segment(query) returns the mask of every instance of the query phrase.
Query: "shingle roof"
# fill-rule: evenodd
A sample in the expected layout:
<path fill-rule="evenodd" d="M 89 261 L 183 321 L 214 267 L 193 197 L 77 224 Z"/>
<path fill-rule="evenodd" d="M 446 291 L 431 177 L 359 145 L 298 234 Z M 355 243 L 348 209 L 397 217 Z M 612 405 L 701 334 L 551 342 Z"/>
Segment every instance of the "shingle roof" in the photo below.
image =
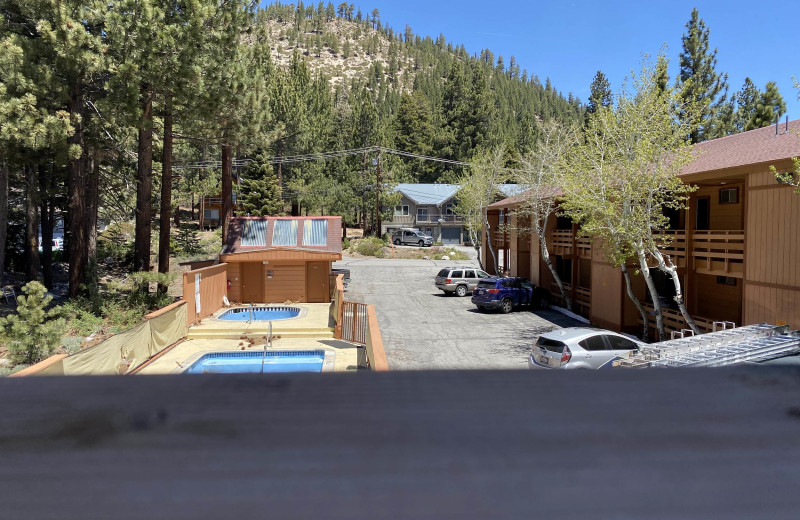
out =
<path fill-rule="evenodd" d="M 341 217 L 337 216 L 328 217 L 311 216 L 307 217 L 232 217 L 229 223 L 227 241 L 222 250 L 222 254 L 275 250 L 293 250 L 341 254 Z"/>
<path fill-rule="evenodd" d="M 800 156 L 800 119 L 789 122 L 788 133 L 784 122 L 779 125 L 777 137 L 775 125 L 728 136 L 700 143 L 695 147 L 695 160 L 684 168 L 679 175 L 689 175 L 753 164 L 768 163 Z"/>
<path fill-rule="evenodd" d="M 433 205 L 440 206 L 453 198 L 461 187 L 459 184 L 419 184 L 403 183 L 396 186 L 395 191 L 402 193 L 417 205 Z M 522 187 L 516 184 L 504 184 L 497 187 L 504 195 L 509 196 L 522 192 Z"/>

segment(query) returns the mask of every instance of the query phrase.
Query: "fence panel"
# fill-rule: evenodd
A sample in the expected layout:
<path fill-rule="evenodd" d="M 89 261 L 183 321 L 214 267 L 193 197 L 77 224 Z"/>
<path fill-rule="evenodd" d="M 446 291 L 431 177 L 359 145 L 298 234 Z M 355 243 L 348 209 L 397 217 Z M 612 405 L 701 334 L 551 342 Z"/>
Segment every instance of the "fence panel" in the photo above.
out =
<path fill-rule="evenodd" d="M 366 304 L 354 302 L 344 301 L 342 304 L 342 339 L 353 342 L 363 344 L 367 344 L 368 328 L 368 312 Z"/>

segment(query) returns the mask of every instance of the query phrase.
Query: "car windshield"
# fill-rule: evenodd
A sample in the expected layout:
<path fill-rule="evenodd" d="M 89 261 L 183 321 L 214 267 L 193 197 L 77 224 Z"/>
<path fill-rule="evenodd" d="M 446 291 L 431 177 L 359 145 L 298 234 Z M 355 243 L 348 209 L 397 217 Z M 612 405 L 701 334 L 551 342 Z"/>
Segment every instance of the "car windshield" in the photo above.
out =
<path fill-rule="evenodd" d="M 537 346 L 541 347 L 551 352 L 559 353 L 563 353 L 564 349 L 567 345 L 561 341 L 540 337 L 537 342 Z"/>

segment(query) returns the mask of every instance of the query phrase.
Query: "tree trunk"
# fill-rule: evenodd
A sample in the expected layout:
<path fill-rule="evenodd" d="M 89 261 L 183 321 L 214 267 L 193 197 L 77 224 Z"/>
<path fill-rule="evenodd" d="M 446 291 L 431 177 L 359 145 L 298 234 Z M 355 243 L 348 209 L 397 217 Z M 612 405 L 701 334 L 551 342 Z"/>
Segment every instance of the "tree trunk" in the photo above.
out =
<path fill-rule="evenodd" d="M 644 251 L 640 247 L 637 251 L 640 264 L 640 270 L 646 282 L 653 304 L 656 321 L 656 325 L 659 341 L 663 341 L 666 340 L 666 334 L 664 326 L 663 317 L 659 296 L 649 269 Z"/>
<path fill-rule="evenodd" d="M 620 267 L 621 270 L 625 279 L 627 294 L 636 307 L 640 314 L 643 322 L 643 327 L 641 339 L 644 341 L 649 341 L 649 325 L 648 316 L 646 310 L 633 292 L 630 276 L 626 265 L 623 263 Z"/>
<path fill-rule="evenodd" d="M 487 246 L 491 254 L 493 262 L 494 269 L 496 274 L 500 275 L 499 271 L 499 267 L 497 259 L 497 256 L 492 243 L 492 233 L 490 229 L 487 215 L 482 211 L 483 224 L 486 231 L 487 237 Z"/>
<path fill-rule="evenodd" d="M 41 258 L 42 272 L 44 284 L 48 290 L 52 290 L 53 286 L 52 266 L 53 248 L 54 204 L 52 174 L 48 176 L 46 166 L 40 164 L 39 171 L 40 207 L 41 245 L 42 249 Z"/>
<path fill-rule="evenodd" d="M 568 292 L 563 282 L 557 272 L 551 260 L 547 247 L 546 238 L 540 235 L 539 239 L 541 248 L 542 258 L 549 270 L 561 292 L 562 298 L 565 303 L 567 310 L 572 311 L 572 303 L 571 296 Z"/>
<path fill-rule="evenodd" d="M 678 274 L 677 269 L 672 262 L 670 257 L 666 255 L 666 262 L 664 255 L 655 248 L 652 253 L 658 264 L 659 269 L 666 274 L 672 279 L 676 294 L 674 298 L 686 323 L 696 335 L 703 334 L 688 312 L 685 303 Z"/>
<path fill-rule="evenodd" d="M 168 273 L 170 268 L 170 218 L 172 214 L 172 151 L 173 147 L 172 124 L 173 120 L 171 96 L 167 95 L 165 101 L 163 146 L 161 192 L 159 248 L 158 273 Z M 167 287 L 159 284 L 159 292 L 166 293 Z"/>
<path fill-rule="evenodd" d="M 224 246 L 227 242 L 228 224 L 232 215 L 232 149 L 231 145 L 226 143 L 222 145 L 222 192 L 220 224 L 222 227 L 222 243 Z"/>
<path fill-rule="evenodd" d="M 7 236 L 8 204 L 8 180 L 9 174 L 7 161 L 3 158 L 0 162 L 0 286 L 4 285 L 5 255 Z"/>
<path fill-rule="evenodd" d="M 40 259 L 38 245 L 38 227 L 39 222 L 38 215 L 39 198 L 38 187 L 38 178 L 36 170 L 33 166 L 26 164 L 24 168 L 25 176 L 24 182 L 25 194 L 25 257 L 26 263 L 25 270 L 26 280 L 29 281 L 37 280 L 40 263 Z"/>
<path fill-rule="evenodd" d="M 86 188 L 87 208 L 86 222 L 87 228 L 87 253 L 90 262 L 95 262 L 97 258 L 98 216 L 99 206 L 99 184 L 100 166 L 99 153 L 95 150 L 90 154 L 86 153 L 90 161 L 87 171 L 87 184 Z"/>
<path fill-rule="evenodd" d="M 76 297 L 81 291 L 81 285 L 85 283 L 88 258 L 85 219 L 86 208 L 85 201 L 85 160 L 83 156 L 70 161 L 69 166 L 68 192 L 69 198 L 69 227 L 67 236 L 69 260 L 69 297 Z M 81 85 L 75 85 L 70 100 L 70 115 L 81 115 L 83 111 L 83 91 Z M 83 122 L 76 124 L 74 135 L 69 139 L 69 144 L 77 145 L 82 151 L 84 147 L 84 133 Z"/>
<path fill-rule="evenodd" d="M 153 134 L 152 115 L 152 92 L 144 91 L 141 126 L 138 132 L 137 190 L 136 205 L 135 236 L 134 271 L 150 271 L 150 265 L 152 198 L 152 138 Z"/>
<path fill-rule="evenodd" d="M 552 262 L 547 248 L 546 233 L 548 225 L 549 215 L 544 218 L 544 222 L 541 226 L 537 224 L 535 230 L 539 240 L 542 258 L 552 275 L 560 291 L 567 308 L 567 310 L 572 311 L 572 300 L 571 295 L 569 295 Z"/>

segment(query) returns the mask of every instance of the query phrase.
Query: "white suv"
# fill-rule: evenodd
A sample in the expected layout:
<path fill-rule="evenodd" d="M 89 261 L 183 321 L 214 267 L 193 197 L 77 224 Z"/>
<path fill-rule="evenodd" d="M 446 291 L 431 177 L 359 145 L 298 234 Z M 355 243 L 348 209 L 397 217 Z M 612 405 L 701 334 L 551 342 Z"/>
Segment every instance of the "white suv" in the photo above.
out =
<path fill-rule="evenodd" d="M 460 297 L 466 296 L 466 294 L 473 291 L 481 279 L 487 278 L 491 275 L 481 270 L 473 267 L 450 267 L 441 269 L 435 278 L 435 285 L 437 289 L 441 290 L 446 294 L 455 294 Z"/>
<path fill-rule="evenodd" d="M 636 353 L 643 343 L 632 340 L 620 334 L 607 330 L 585 327 L 574 327 L 551 331 L 540 336 L 536 343 L 531 349 L 528 361 L 529 368 L 573 369 L 595 369 L 611 367 L 614 361 L 627 358 Z"/>

